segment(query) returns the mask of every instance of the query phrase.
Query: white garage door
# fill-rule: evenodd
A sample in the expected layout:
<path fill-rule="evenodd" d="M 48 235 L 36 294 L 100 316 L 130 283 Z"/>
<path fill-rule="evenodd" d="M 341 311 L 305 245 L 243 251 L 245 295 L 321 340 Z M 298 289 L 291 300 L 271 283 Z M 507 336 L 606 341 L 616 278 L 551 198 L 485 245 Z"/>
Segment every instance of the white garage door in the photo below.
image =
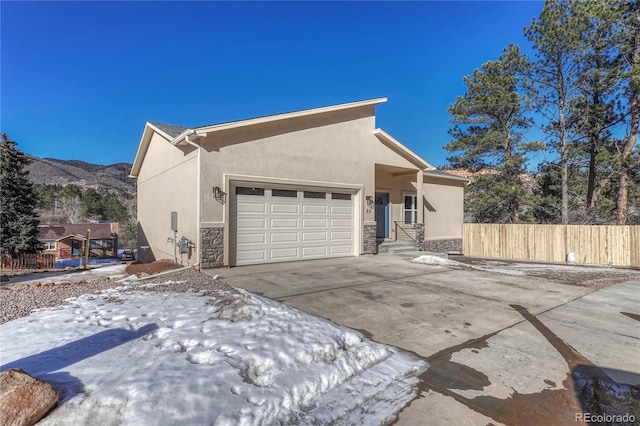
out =
<path fill-rule="evenodd" d="M 347 256 L 354 255 L 354 195 L 346 192 L 330 191 L 307 191 L 296 189 L 280 189 L 261 186 L 238 186 L 235 190 L 235 199 L 231 207 L 232 224 L 231 233 L 232 249 L 235 254 L 235 265 L 242 265 Z"/>

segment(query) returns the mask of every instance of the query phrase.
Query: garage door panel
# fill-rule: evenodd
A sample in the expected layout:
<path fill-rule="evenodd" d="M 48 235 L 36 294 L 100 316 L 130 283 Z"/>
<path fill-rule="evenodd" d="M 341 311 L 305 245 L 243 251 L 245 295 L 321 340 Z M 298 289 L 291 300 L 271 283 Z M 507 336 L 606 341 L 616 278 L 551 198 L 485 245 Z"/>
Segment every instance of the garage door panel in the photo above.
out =
<path fill-rule="evenodd" d="M 295 243 L 299 242 L 299 234 L 296 232 L 271 232 L 270 235 L 270 242 L 275 243 Z"/>
<path fill-rule="evenodd" d="M 267 223 L 266 218 L 237 218 L 237 225 L 239 230 L 247 230 L 262 229 L 262 230 L 266 229 L 266 225 Z"/>
<path fill-rule="evenodd" d="M 302 234 L 302 241 L 304 242 L 308 242 L 327 241 L 327 232 L 307 232 L 303 231 Z"/>
<path fill-rule="evenodd" d="M 327 223 L 328 223 L 327 219 L 323 218 L 304 218 L 302 222 L 303 229 L 312 228 L 327 228 Z"/>
<path fill-rule="evenodd" d="M 270 254 L 271 259 L 276 260 L 284 260 L 295 259 L 299 257 L 299 249 L 295 247 L 290 247 L 288 248 L 274 248 L 270 249 Z"/>
<path fill-rule="evenodd" d="M 299 211 L 299 204 L 289 204 L 275 203 L 271 203 L 271 207 L 270 210 L 272 214 L 292 214 L 297 215 Z"/>
<path fill-rule="evenodd" d="M 322 215 L 326 215 L 328 210 L 327 208 L 328 206 L 324 204 L 317 204 L 319 205 L 311 204 L 303 204 L 302 209 L 303 215 L 315 215 L 313 214 Z M 320 202 L 325 202 L 325 200 L 320 200 Z"/>
<path fill-rule="evenodd" d="M 352 252 L 352 248 L 350 244 L 347 244 L 343 245 L 337 245 L 333 246 L 333 244 L 330 248 L 330 253 L 334 255 L 347 255 L 351 253 Z"/>
<path fill-rule="evenodd" d="M 241 211 L 245 214 L 249 214 L 253 213 L 258 214 L 266 214 L 266 204 L 264 201 L 258 202 L 254 202 L 248 201 L 250 202 L 238 202 L 237 211 Z"/>
<path fill-rule="evenodd" d="M 239 244 L 264 244 L 266 241 L 266 237 L 265 233 L 243 233 L 245 232 L 237 234 L 237 240 Z"/>
<path fill-rule="evenodd" d="M 306 258 L 311 257 L 323 257 L 328 255 L 328 250 L 326 246 L 317 246 L 313 247 L 303 247 L 302 250 L 302 256 Z"/>
<path fill-rule="evenodd" d="M 351 241 L 353 238 L 353 233 L 350 231 L 331 231 L 330 234 L 330 240 L 333 241 Z"/>
<path fill-rule="evenodd" d="M 352 207 L 350 206 L 341 206 L 334 205 L 330 206 L 330 214 L 333 215 L 347 215 L 351 216 L 353 213 Z"/>
<path fill-rule="evenodd" d="M 278 218 L 274 217 L 270 219 L 270 225 L 271 229 L 296 229 L 298 226 L 298 218 Z"/>
<path fill-rule="evenodd" d="M 258 263 L 263 262 L 267 260 L 266 253 L 266 249 L 253 249 L 255 250 L 247 249 L 238 250 L 236 257 L 238 264 L 254 263 Z"/>
<path fill-rule="evenodd" d="M 352 227 L 352 220 L 348 218 L 331 218 L 330 221 L 330 227 L 333 228 L 338 228 L 342 227 L 351 229 Z"/>
<path fill-rule="evenodd" d="M 303 189 L 291 190 L 271 189 L 267 187 L 262 195 L 234 194 L 231 209 L 231 244 L 235 257 L 235 265 L 241 265 L 309 259 L 316 259 L 337 256 L 348 256 L 353 254 L 355 237 L 353 196 L 349 199 L 333 198 L 332 192 L 308 191 L 303 194 Z M 313 198 L 322 194 L 326 196 Z"/>

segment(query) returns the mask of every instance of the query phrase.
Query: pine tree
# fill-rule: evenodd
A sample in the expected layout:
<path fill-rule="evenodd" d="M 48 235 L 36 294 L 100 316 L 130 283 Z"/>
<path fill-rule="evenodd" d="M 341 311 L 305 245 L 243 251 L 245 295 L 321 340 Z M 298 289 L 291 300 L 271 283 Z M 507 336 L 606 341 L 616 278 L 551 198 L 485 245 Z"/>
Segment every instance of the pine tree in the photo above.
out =
<path fill-rule="evenodd" d="M 35 210 L 38 201 L 32 185 L 28 178 L 29 172 L 24 168 L 30 163 L 26 155 L 16 148 L 16 142 L 10 140 L 4 132 L 1 137 L 0 148 L 0 255 L 14 255 L 24 253 L 35 253 L 41 250 L 41 246 L 38 240 L 38 230 L 39 220 Z"/>
<path fill-rule="evenodd" d="M 520 94 L 522 76 L 529 66 L 525 58 L 521 55 L 517 46 L 512 45 L 507 48 L 497 61 L 489 61 L 464 79 L 468 90 L 464 96 L 459 96 L 449 109 L 454 126 L 449 133 L 455 139 L 444 147 L 455 155 L 449 158 L 451 165 L 477 171 L 489 168 L 498 172 L 481 174 L 467 190 L 466 209 L 474 214 L 469 219 L 475 222 L 488 222 L 511 223 L 531 220 L 529 210 L 533 202 L 532 195 L 523 184 L 521 177 L 525 172 L 526 153 L 545 147 L 539 143 L 526 142 L 523 135 L 532 123 L 525 115 L 525 101 Z"/>
<path fill-rule="evenodd" d="M 571 12 L 577 0 L 546 0 L 545 5 L 539 17 L 533 19 L 531 25 L 525 28 L 525 34 L 533 46 L 536 58 L 531 69 L 528 94 L 533 103 L 536 112 L 545 118 L 546 123 L 543 127 L 560 158 L 561 184 L 561 224 L 569 224 L 569 168 L 571 164 L 570 147 L 577 137 L 572 131 L 574 127 L 571 119 L 576 117 L 571 108 L 576 97 L 576 83 L 581 77 L 581 64 L 580 35 L 583 30 L 584 21 L 575 16 Z"/>
<path fill-rule="evenodd" d="M 640 157 L 637 152 L 634 155 L 634 148 L 637 142 L 640 120 L 640 7 L 637 1 L 626 1 L 622 3 L 622 23 L 621 27 L 622 41 L 621 57 L 625 66 L 626 91 L 629 101 L 629 111 L 630 127 L 622 150 L 619 181 L 619 191 L 617 201 L 617 225 L 624 225 L 628 223 L 629 209 L 629 192 L 633 192 L 629 187 L 632 182 L 633 172 L 640 168 Z"/>

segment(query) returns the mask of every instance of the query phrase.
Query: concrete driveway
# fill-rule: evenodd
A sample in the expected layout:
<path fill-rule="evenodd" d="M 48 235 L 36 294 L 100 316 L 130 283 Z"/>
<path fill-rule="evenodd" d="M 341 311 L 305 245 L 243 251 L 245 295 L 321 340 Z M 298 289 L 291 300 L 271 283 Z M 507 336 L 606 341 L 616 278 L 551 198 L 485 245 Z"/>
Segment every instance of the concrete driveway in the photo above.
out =
<path fill-rule="evenodd" d="M 640 384 L 640 278 L 597 290 L 560 284 L 525 276 L 516 276 L 452 266 L 436 266 L 412 263 L 406 255 L 383 254 L 372 256 L 250 266 L 210 271 L 229 283 L 359 331 L 370 339 L 402 348 L 428 361 L 431 366 L 423 375 L 420 395 L 400 413 L 397 423 L 409 425 L 428 424 L 575 424 L 586 419 L 576 414 L 592 411 L 586 388 L 577 387 L 587 376 L 599 378 L 613 387 Z M 624 394 L 621 402 L 614 402 L 620 413 L 638 408 L 635 404 L 626 405 Z"/>

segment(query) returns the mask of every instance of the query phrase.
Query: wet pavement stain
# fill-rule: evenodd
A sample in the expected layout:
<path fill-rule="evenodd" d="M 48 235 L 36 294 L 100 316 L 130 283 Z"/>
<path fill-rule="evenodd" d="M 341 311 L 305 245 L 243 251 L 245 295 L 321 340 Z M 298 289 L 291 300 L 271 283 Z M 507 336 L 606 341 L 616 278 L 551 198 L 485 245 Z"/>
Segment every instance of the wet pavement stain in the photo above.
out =
<path fill-rule="evenodd" d="M 365 298 L 372 301 L 379 301 L 385 298 L 384 297 L 384 296 L 380 294 L 376 294 L 370 291 L 366 290 L 353 290 L 364 295 Z"/>
<path fill-rule="evenodd" d="M 479 371 L 473 368 L 463 364 L 451 361 L 451 357 L 454 352 L 450 352 L 442 355 L 436 354 L 427 358 L 430 366 L 420 377 L 422 381 L 430 386 L 442 389 L 475 390 L 481 390 L 485 387 L 491 385 L 491 383 L 486 375 Z M 489 347 L 487 342 L 476 342 L 474 347 L 478 349 Z"/>
<path fill-rule="evenodd" d="M 638 314 L 631 313 L 627 312 L 620 312 L 621 314 L 626 316 L 637 321 L 640 321 L 640 315 Z"/>
<path fill-rule="evenodd" d="M 567 362 L 568 372 L 562 383 L 563 389 L 545 389 L 538 393 L 522 394 L 515 391 L 506 400 L 490 396 L 482 396 L 467 398 L 452 390 L 482 390 L 491 383 L 485 374 L 468 366 L 451 361 L 451 355 L 463 349 L 470 349 L 475 352 L 488 347 L 487 340 L 500 331 L 446 349 L 426 358 L 431 367 L 419 377 L 423 380 L 419 386 L 420 391 L 419 398 L 429 391 L 434 391 L 453 398 L 471 409 L 496 421 L 508 425 L 540 425 L 585 424 L 576 420 L 575 413 L 583 413 L 588 405 L 579 399 L 575 392 L 576 387 L 572 373 L 577 368 L 586 366 L 591 369 L 589 375 L 604 376 L 603 372 L 561 339 L 525 308 L 519 305 L 510 305 L 546 339 Z M 545 384 L 556 387 L 554 382 L 545 379 Z"/>

